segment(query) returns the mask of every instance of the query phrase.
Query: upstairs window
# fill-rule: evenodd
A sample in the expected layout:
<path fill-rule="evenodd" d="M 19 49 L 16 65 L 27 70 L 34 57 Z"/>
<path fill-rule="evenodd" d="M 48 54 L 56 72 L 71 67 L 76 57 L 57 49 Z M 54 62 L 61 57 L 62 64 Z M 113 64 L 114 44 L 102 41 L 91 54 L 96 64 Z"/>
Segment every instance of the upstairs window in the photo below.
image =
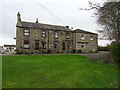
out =
<path fill-rule="evenodd" d="M 83 33 L 81 36 L 82 41 L 83 40 L 85 39 Z"/>
<path fill-rule="evenodd" d="M 58 41 L 54 41 L 54 48 L 57 48 L 58 44 Z"/>
<path fill-rule="evenodd" d="M 46 32 L 44 31 L 42 31 L 42 37 L 46 37 Z"/>
<path fill-rule="evenodd" d="M 24 40 L 24 48 L 27 49 L 29 48 L 29 40 Z"/>
<path fill-rule="evenodd" d="M 28 29 L 25 29 L 24 32 L 24 36 L 29 36 L 30 32 Z"/>
<path fill-rule="evenodd" d="M 42 48 L 46 48 L 46 41 L 42 41 Z"/>
<path fill-rule="evenodd" d="M 90 38 L 90 40 L 93 40 L 93 35 L 91 35 Z"/>
<path fill-rule="evenodd" d="M 66 33 L 66 37 L 68 40 L 69 36 L 69 33 Z"/>
<path fill-rule="evenodd" d="M 54 35 L 55 38 L 58 38 L 58 32 L 55 32 Z"/>

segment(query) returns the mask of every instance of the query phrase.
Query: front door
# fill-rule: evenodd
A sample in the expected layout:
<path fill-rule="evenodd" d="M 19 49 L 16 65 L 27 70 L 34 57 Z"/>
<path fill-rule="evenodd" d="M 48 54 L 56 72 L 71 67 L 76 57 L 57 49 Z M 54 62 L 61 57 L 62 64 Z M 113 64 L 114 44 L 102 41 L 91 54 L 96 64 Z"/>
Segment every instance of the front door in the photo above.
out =
<path fill-rule="evenodd" d="M 35 40 L 35 50 L 39 50 L 39 40 Z"/>
<path fill-rule="evenodd" d="M 62 50 L 65 50 L 65 42 L 63 42 L 62 45 Z"/>

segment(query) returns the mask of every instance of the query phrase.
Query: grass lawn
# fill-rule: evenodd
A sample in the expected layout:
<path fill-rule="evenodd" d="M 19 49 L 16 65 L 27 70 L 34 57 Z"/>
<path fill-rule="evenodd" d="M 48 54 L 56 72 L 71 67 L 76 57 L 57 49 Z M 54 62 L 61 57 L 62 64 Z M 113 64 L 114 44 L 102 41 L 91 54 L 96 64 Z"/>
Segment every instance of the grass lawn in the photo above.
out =
<path fill-rule="evenodd" d="M 3 80 L 2 85 L 3 83 L 3 88 L 113 88 L 118 87 L 118 67 L 114 65 L 105 64 L 99 63 L 100 62 L 95 63 L 88 61 L 86 57 L 77 55 L 32 55 L 30 56 L 3 56 L 2 64 L 3 68 L 2 67 L 3 76 Z"/>

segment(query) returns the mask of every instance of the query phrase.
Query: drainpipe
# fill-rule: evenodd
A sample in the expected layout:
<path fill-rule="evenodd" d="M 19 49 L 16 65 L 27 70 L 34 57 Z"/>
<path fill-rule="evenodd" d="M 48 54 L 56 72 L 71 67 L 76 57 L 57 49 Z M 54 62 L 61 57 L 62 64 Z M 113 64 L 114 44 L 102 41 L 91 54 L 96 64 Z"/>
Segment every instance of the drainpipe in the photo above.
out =
<path fill-rule="evenodd" d="M 48 51 L 49 49 L 49 29 L 48 31 Z"/>

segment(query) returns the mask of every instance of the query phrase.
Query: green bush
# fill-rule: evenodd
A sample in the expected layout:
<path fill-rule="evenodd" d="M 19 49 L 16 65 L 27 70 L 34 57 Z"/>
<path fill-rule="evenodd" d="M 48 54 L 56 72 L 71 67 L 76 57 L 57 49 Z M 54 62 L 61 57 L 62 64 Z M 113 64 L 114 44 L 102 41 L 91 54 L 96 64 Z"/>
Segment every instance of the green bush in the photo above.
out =
<path fill-rule="evenodd" d="M 104 46 L 99 46 L 98 49 L 98 51 L 109 51 L 110 49 L 110 45 L 105 46 L 103 47 Z"/>
<path fill-rule="evenodd" d="M 113 42 L 111 45 L 110 49 L 112 56 L 112 57 L 116 63 L 120 63 L 120 42 Z"/>
<path fill-rule="evenodd" d="M 75 52 L 80 53 L 81 53 L 81 50 L 78 50 Z"/>

